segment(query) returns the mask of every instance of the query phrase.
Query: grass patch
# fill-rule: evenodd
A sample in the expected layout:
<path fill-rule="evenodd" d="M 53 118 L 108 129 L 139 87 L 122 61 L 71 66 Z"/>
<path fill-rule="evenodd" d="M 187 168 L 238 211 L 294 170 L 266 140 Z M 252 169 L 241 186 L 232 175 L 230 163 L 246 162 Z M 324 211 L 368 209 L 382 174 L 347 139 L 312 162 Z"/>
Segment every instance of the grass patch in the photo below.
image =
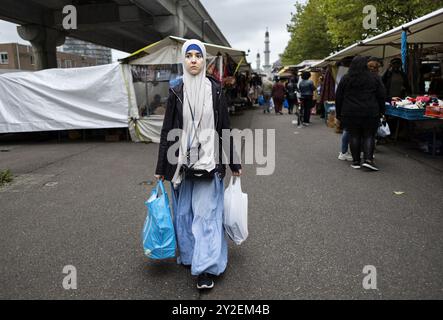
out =
<path fill-rule="evenodd" d="M 12 172 L 8 169 L 4 170 L 0 170 L 0 186 L 2 186 L 7 183 L 9 183 L 13 181 L 13 177 Z"/>

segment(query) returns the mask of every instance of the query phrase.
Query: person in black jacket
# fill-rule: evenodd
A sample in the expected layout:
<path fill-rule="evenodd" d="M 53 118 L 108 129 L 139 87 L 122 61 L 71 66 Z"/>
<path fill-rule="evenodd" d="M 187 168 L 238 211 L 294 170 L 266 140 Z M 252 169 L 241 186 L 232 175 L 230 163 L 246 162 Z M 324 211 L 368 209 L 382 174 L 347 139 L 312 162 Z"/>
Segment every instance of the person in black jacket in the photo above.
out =
<path fill-rule="evenodd" d="M 391 102 L 392 98 L 395 97 L 405 98 L 410 92 L 410 87 L 407 75 L 402 71 L 402 60 L 399 58 L 395 58 L 390 61 L 390 65 L 387 71 L 383 74 L 382 79 L 386 89 L 386 101 Z"/>
<path fill-rule="evenodd" d="M 224 186 L 225 167 L 223 159 L 223 129 L 231 130 L 226 100 L 219 83 L 215 80 L 206 76 L 206 51 L 204 46 L 199 40 L 188 40 L 183 45 L 182 51 L 183 61 L 183 82 L 170 90 L 161 134 L 156 172 L 156 178 L 172 181 L 172 192 L 174 215 L 174 225 L 179 250 L 178 263 L 190 267 L 192 275 L 198 276 L 197 289 L 210 289 L 215 285 L 212 276 L 217 276 L 225 271 L 227 264 L 227 243 L 223 226 Z M 241 164 L 235 164 L 231 138 L 229 137 L 231 151 L 229 164 L 234 176 L 241 176 Z M 168 140 L 168 134 L 173 135 L 174 141 Z M 219 150 L 215 150 L 218 144 Z"/>
<path fill-rule="evenodd" d="M 352 61 L 349 71 L 342 79 L 338 86 L 336 94 L 336 115 L 344 128 L 350 133 L 350 147 L 353 159 L 352 168 L 360 168 L 361 165 L 377 172 L 378 169 L 373 160 L 373 156 L 375 143 L 375 133 L 380 121 L 380 118 L 384 112 L 385 96 L 385 89 L 380 77 L 369 71 L 367 64 L 367 57 L 356 56 Z M 361 149 L 363 149 L 364 158 L 363 164 L 361 164 Z"/>

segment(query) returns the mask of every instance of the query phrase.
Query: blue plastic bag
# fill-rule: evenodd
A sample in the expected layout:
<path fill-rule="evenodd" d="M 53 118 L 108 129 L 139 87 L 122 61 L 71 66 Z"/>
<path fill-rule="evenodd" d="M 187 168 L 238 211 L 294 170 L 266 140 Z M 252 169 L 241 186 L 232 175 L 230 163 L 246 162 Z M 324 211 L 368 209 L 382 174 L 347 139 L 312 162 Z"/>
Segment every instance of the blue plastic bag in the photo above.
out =
<path fill-rule="evenodd" d="M 176 238 L 169 204 L 169 200 L 162 181 L 158 181 L 157 185 L 151 192 L 151 196 L 145 202 L 147 209 L 147 214 L 142 233 L 143 247 L 145 255 L 152 259 L 165 259 L 175 257 L 176 245 Z M 161 191 L 161 195 L 159 195 L 159 187 Z"/>
<path fill-rule="evenodd" d="M 262 106 L 265 104 L 265 100 L 263 96 L 264 95 L 260 95 L 258 98 L 258 103 L 261 107 Z"/>
<path fill-rule="evenodd" d="M 287 100 L 288 99 L 285 99 L 283 104 L 284 108 L 288 109 L 289 108 L 289 104 Z"/>

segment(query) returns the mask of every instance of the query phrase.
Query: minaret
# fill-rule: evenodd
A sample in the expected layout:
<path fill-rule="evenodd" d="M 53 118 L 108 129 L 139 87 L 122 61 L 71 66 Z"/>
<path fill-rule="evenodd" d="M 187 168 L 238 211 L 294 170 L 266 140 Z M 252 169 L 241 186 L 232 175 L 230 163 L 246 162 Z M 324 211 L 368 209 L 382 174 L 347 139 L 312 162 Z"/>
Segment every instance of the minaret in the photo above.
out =
<path fill-rule="evenodd" d="M 260 55 L 261 54 L 257 53 L 256 66 L 257 73 L 258 72 L 260 72 L 261 68 L 261 62 Z"/>
<path fill-rule="evenodd" d="M 269 32 L 267 27 L 265 35 L 265 52 L 264 50 L 265 58 L 265 64 L 263 67 L 266 74 L 270 75 L 272 66 L 270 64 L 270 47 Z"/>

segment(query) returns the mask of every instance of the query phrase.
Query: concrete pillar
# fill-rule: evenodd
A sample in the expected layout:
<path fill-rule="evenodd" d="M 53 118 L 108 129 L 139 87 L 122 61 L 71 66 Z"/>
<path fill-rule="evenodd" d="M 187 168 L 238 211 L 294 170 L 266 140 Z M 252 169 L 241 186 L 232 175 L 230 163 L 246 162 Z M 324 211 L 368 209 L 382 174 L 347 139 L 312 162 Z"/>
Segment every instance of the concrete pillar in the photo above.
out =
<path fill-rule="evenodd" d="M 38 25 L 25 25 L 17 27 L 17 31 L 21 38 L 31 42 L 34 52 L 36 66 L 37 70 L 53 68 L 57 68 L 57 63 L 56 48 L 65 42 L 65 35 L 60 31 L 43 27 Z"/>
<path fill-rule="evenodd" d="M 177 26 L 176 27 L 176 33 L 178 37 L 183 37 L 185 36 L 186 28 L 184 22 L 183 6 L 179 0 L 176 4 L 176 10 L 177 14 L 176 19 Z"/>

